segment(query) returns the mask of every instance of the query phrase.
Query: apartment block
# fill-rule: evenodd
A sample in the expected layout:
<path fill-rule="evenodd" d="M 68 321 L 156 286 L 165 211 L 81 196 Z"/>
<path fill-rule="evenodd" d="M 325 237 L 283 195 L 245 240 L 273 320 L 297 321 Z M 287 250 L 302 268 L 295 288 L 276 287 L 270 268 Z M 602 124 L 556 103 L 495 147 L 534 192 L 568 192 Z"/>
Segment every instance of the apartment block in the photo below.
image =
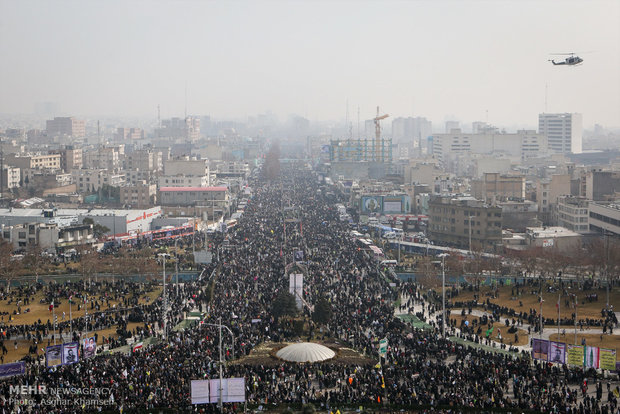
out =
<path fill-rule="evenodd" d="M 157 189 L 155 184 L 149 184 L 144 181 L 133 185 L 129 185 L 121 187 L 120 192 L 120 200 L 121 204 L 131 206 L 131 208 L 142 208 L 152 206 L 156 203 L 156 199 Z"/>
<path fill-rule="evenodd" d="M 52 120 L 46 120 L 46 131 L 48 136 L 69 136 L 77 138 L 81 138 L 85 137 L 85 121 L 76 119 L 72 117 L 56 117 Z"/>
<path fill-rule="evenodd" d="M 557 198 L 556 214 L 556 221 L 558 226 L 566 228 L 574 232 L 581 233 L 585 233 L 589 232 L 589 205 L 590 201 L 582 197 L 566 196 L 561 196 Z"/>
<path fill-rule="evenodd" d="M 485 173 L 481 180 L 473 180 L 471 183 L 472 194 L 475 198 L 489 202 L 496 200 L 517 199 L 521 200 L 525 198 L 525 176 L 521 175 L 516 175 L 493 173 Z"/>
<path fill-rule="evenodd" d="M 473 247 L 478 246 L 487 251 L 492 251 L 502 243 L 502 207 L 494 207 L 471 197 L 438 196 L 432 198 L 429 203 L 429 215 L 428 238 L 436 244 L 453 246 L 458 248 L 469 249 L 470 239 Z"/>

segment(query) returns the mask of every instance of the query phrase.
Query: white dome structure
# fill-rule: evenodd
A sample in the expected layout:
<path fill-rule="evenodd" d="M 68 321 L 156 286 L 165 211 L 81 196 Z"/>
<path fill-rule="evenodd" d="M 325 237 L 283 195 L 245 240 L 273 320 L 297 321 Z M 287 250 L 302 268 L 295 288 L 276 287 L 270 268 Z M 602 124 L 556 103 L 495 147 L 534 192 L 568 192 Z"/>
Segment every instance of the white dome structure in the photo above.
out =
<path fill-rule="evenodd" d="M 276 355 L 277 357 L 286 361 L 302 363 L 307 362 L 321 362 L 332 358 L 335 356 L 335 352 L 327 347 L 316 343 L 306 342 L 301 343 L 297 343 L 289 345 L 277 351 Z"/>

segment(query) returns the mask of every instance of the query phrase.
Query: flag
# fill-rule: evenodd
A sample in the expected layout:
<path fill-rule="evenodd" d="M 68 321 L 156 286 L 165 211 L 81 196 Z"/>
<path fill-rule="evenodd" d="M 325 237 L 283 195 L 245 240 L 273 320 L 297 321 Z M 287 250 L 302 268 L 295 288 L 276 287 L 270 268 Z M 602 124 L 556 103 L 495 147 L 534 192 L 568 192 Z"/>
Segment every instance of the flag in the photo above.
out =
<path fill-rule="evenodd" d="M 492 327 L 486 331 L 486 336 L 487 338 L 493 333 L 494 327 Z"/>
<path fill-rule="evenodd" d="M 618 387 L 616 387 L 613 391 L 613 393 L 616 398 L 620 398 L 620 391 Z"/>
<path fill-rule="evenodd" d="M 381 364 L 379 361 L 375 366 L 375 368 L 380 369 L 381 368 Z"/>
<path fill-rule="evenodd" d="M 143 347 L 143 342 L 138 342 L 140 343 L 135 344 L 132 349 L 133 352 L 135 352 Z"/>

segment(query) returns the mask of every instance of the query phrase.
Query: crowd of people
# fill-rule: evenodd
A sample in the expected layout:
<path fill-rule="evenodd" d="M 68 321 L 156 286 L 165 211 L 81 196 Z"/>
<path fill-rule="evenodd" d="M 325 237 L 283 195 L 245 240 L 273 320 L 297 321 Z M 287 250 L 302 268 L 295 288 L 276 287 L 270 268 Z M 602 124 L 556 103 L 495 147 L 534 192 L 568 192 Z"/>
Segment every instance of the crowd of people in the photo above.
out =
<path fill-rule="evenodd" d="M 125 412 L 158 408 L 179 412 L 194 412 L 198 407 L 191 405 L 190 380 L 219 378 L 219 340 L 217 324 L 223 323 L 234 333 L 234 340 L 224 339 L 224 377 L 244 377 L 248 404 L 266 406 L 310 403 L 327 411 L 346 405 L 439 412 L 464 410 L 482 412 L 497 409 L 513 409 L 519 412 L 617 413 L 619 397 L 609 388 L 608 393 L 582 394 L 582 384 L 597 380 L 593 373 L 581 369 L 533 362 L 527 355 L 507 355 L 455 343 L 441 337 L 440 325 L 432 330 L 417 330 L 394 315 L 395 301 L 404 292 L 413 300 L 424 301 L 420 288 L 414 281 L 400 284 L 380 271 L 374 258 L 356 244 L 347 223 L 340 220 L 335 206 L 339 196 L 309 169 L 296 166 L 283 171 L 279 179 L 260 179 L 252 183 L 253 194 L 236 226 L 225 235 L 219 234 L 209 242 L 220 252 L 198 280 L 184 282 L 180 290 L 170 289 L 167 296 L 166 327 L 176 326 L 191 310 L 202 309 L 206 312 L 205 322 L 190 329 L 162 331 L 164 314 L 163 299 L 141 307 L 141 319 L 162 337 L 162 342 L 136 352 L 99 355 L 75 364 L 50 369 L 40 364 L 29 364 L 26 374 L 0 382 L 0 409 L 10 412 L 18 407 L 11 399 L 11 386 L 41 384 L 51 387 L 68 387 L 111 390 L 99 408 Z M 304 284 L 302 317 L 312 316 L 309 305 L 326 298 L 332 309 L 331 319 L 324 325 L 310 324 L 309 335 L 317 341 L 329 339 L 356 350 L 360 356 L 356 363 L 346 363 L 338 358 L 314 364 L 296 364 L 273 359 L 271 364 L 256 363 L 250 355 L 255 346 L 266 342 L 297 341 L 301 335 L 274 316 L 273 305 L 277 296 L 290 287 L 287 273 L 298 251 L 303 251 Z M 44 395 L 29 395 L 28 408 L 35 412 L 80 412 L 98 407 L 51 407 L 43 403 Z M 389 346 L 385 355 L 380 358 L 377 343 L 387 337 Z M 199 406 L 202 411 L 216 411 L 216 405 Z M 227 403 L 224 410 L 235 411 L 240 407 Z"/>

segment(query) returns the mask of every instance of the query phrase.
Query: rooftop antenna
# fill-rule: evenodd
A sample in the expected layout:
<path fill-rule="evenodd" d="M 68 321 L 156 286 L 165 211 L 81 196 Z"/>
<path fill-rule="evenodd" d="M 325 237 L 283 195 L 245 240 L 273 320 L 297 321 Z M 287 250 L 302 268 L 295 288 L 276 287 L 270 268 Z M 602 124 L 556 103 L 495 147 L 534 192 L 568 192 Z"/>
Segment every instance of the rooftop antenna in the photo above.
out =
<path fill-rule="evenodd" d="M 100 122 L 98 119 L 97 124 L 97 141 L 99 145 L 100 142 Z"/>
<path fill-rule="evenodd" d="M 184 114 L 185 120 L 187 117 L 187 80 L 185 83 L 185 101 Z"/>
<path fill-rule="evenodd" d="M 161 128 L 161 123 L 160 110 L 160 106 L 158 103 L 157 108 L 157 120 L 158 128 Z"/>

